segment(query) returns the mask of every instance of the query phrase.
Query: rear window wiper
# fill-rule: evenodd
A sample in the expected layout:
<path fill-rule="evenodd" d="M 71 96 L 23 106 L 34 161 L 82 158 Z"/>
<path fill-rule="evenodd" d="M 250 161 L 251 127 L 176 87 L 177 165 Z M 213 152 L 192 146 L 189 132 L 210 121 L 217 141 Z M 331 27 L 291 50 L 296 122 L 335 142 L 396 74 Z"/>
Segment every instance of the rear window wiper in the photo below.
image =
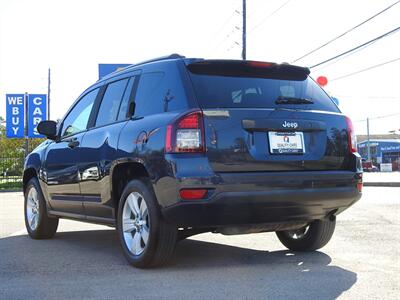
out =
<path fill-rule="evenodd" d="M 312 100 L 305 98 L 289 97 L 279 96 L 275 101 L 276 104 L 313 104 L 314 102 Z"/>

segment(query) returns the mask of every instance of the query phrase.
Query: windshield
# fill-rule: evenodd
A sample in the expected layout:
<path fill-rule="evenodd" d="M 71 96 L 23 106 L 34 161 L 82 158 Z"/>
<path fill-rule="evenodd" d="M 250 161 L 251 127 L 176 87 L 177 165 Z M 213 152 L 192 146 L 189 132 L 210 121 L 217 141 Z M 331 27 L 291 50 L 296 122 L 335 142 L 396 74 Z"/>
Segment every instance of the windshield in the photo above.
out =
<path fill-rule="evenodd" d="M 312 79 L 308 77 L 304 80 L 287 80 L 263 78 L 223 76 L 198 74 L 190 73 L 199 105 L 203 108 L 288 108 L 312 110 L 318 110 L 334 112 L 339 112 L 337 107 L 330 98 Z"/>

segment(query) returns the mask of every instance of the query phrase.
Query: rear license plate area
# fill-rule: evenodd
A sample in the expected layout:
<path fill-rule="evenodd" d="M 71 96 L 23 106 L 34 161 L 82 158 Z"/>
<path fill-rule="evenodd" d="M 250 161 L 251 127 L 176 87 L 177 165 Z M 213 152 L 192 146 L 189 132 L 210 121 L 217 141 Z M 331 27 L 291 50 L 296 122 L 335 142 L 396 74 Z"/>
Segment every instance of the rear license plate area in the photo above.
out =
<path fill-rule="evenodd" d="M 304 137 L 303 132 L 273 132 L 268 132 L 269 146 L 270 154 L 284 154 L 288 155 L 289 154 L 296 155 L 305 153 Z"/>

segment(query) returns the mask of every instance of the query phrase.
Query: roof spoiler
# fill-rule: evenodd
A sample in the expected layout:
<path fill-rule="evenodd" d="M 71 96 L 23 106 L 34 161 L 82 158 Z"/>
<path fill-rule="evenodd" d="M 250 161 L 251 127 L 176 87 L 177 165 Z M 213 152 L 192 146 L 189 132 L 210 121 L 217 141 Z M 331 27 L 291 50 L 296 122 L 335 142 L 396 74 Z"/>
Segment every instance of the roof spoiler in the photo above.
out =
<path fill-rule="evenodd" d="M 248 77 L 265 78 L 287 80 L 291 80 L 302 81 L 306 79 L 310 73 L 310 68 L 291 65 L 286 63 L 280 64 L 267 62 L 240 60 L 201 60 L 188 64 L 187 68 L 191 72 L 196 74 L 222 76 L 239 77 Z"/>

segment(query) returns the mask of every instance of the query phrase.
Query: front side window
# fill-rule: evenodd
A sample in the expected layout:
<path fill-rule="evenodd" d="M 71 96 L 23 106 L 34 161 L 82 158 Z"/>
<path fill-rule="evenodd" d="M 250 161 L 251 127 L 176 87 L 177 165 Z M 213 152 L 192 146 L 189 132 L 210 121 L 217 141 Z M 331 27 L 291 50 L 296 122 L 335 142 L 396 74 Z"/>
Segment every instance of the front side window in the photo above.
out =
<path fill-rule="evenodd" d="M 80 99 L 78 103 L 74 107 L 63 121 L 62 133 L 61 135 L 62 137 L 72 135 L 81 131 L 86 130 L 88 122 L 92 109 L 93 105 L 98 93 L 99 89 L 97 88 L 88 93 Z"/>
<path fill-rule="evenodd" d="M 104 125 L 109 124 L 116 121 L 121 102 L 126 89 L 127 84 L 129 79 L 125 79 L 110 83 L 107 87 L 102 100 L 97 117 L 95 127 Z"/>

